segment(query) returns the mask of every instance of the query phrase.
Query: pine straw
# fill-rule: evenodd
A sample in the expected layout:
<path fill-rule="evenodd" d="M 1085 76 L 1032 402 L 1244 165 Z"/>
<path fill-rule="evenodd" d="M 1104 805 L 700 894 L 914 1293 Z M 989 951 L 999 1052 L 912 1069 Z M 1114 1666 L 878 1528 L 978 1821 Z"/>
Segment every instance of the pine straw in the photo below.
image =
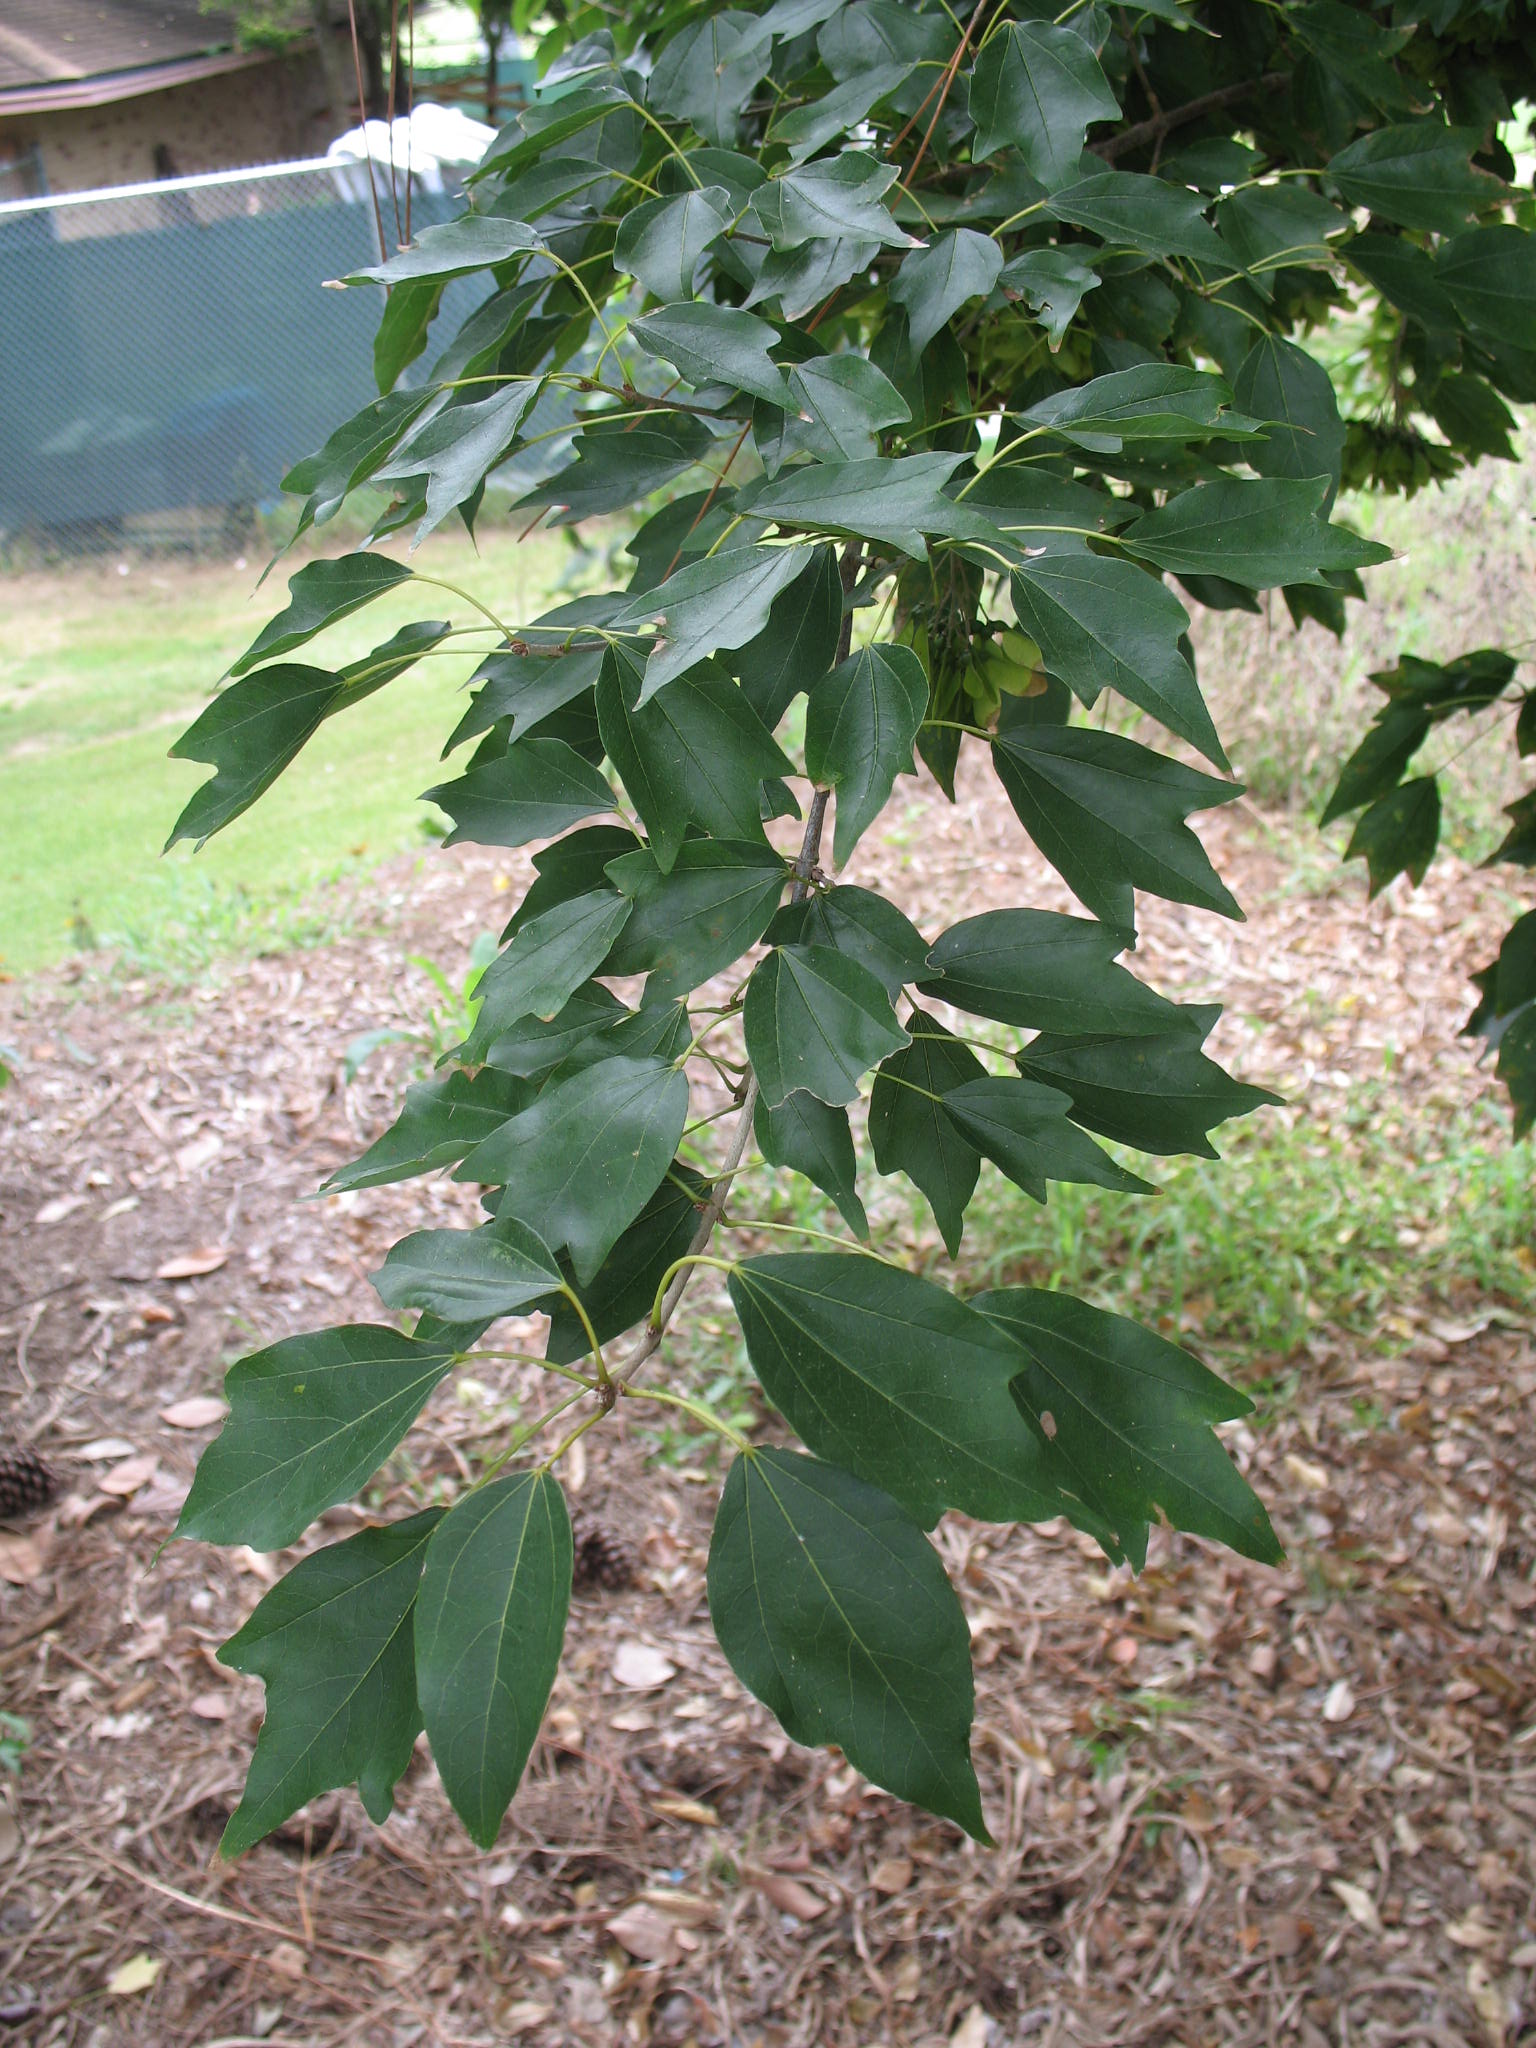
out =
<path fill-rule="evenodd" d="M 67 1470 L 70 1498 L 0 1549 L 11 1578 L 0 1615 L 3 1705 L 32 1722 L 33 1744 L 0 1818 L 1 2007 L 26 2042 L 188 2048 L 495 2043 L 1022 2045 L 1514 2043 L 1536 2039 L 1536 1351 L 1497 1304 L 1400 1303 L 1386 1361 L 1319 1334 L 1293 1401 L 1230 1438 L 1289 1546 L 1288 1567 L 1270 1572 L 1164 1534 L 1135 1582 L 1065 1527 L 1003 1532 L 951 1517 L 937 1538 L 972 1613 L 978 1671 L 977 1761 L 997 1848 L 985 1851 L 872 1791 L 833 1755 L 799 1753 L 732 1681 L 709 1631 L 702 1576 L 718 1466 L 658 1466 L 633 1422 L 594 1433 L 578 1500 L 641 1550 L 635 1593 L 579 1596 L 545 1733 L 495 1854 L 470 1849 L 419 1756 L 388 1827 L 372 1829 L 351 1795 L 326 1797 L 232 1868 L 213 1858 L 260 1715 L 260 1687 L 223 1673 L 212 1653 L 280 1568 L 279 1561 L 160 1543 L 208 1432 L 163 1425 L 166 1404 L 214 1388 L 224 1363 L 257 1340 L 371 1311 L 365 1274 L 404 1226 L 470 1215 L 466 1191 L 437 1183 L 306 1205 L 319 1176 L 377 1132 L 394 1090 L 387 1062 L 344 1087 L 338 1053 L 356 1031 L 398 1019 L 400 933 L 444 961 L 505 911 L 490 858 L 432 862 L 389 935 L 247 966 L 177 1010 L 139 984 L 73 1002 L 68 985 L 14 1000 L 0 1032 L 26 1059 L 0 1128 L 0 1290 L 12 1423 Z M 1416 1118 L 1487 1089 L 1457 1038 L 1467 967 L 1486 959 L 1502 907 L 1488 881 L 1452 869 L 1366 910 L 1353 879 L 1306 894 L 1262 818 L 1226 813 L 1209 835 L 1252 920 L 1246 927 L 1150 905 L 1145 971 L 1187 999 L 1225 998 L 1222 1051 L 1323 1119 L 1394 1050 L 1393 1085 Z M 1011 898 L 1059 903 L 991 789 L 972 775 L 954 813 L 915 791 L 913 816 L 879 857 L 887 886 L 931 927 Z M 366 1510 L 394 1513 L 460 1483 L 477 1446 L 543 1395 L 515 1378 L 487 1393 L 449 1384 Z M 126 1504 L 98 1491 L 104 1437 L 159 1459 Z M 662 1651 L 674 1674 L 648 1692 L 615 1681 L 621 1643 Z M 149 1989 L 113 1996 L 111 1972 L 141 1953 L 163 1965 Z M 164 1262 L 200 1248 L 229 1253 L 216 1272 L 158 1280 Z M 345 1508 L 325 1517 L 331 1540 L 358 1522 Z"/>

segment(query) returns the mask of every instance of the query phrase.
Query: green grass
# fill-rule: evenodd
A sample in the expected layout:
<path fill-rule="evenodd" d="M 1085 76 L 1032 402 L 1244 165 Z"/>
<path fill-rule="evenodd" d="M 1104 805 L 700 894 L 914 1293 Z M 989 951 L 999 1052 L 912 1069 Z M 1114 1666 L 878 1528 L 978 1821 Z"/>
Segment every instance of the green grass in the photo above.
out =
<path fill-rule="evenodd" d="M 141 967 L 174 976 L 195 972 L 221 951 L 253 951 L 321 936 L 336 906 L 310 898 L 415 843 L 428 813 L 418 800 L 462 701 L 457 693 L 478 657 L 469 651 L 428 659 L 353 712 L 327 725 L 263 800 L 196 856 L 184 845 L 162 859 L 159 853 L 181 806 L 209 769 L 167 758 L 167 750 L 265 620 L 283 604 L 287 564 L 253 595 L 256 569 L 133 564 L 126 578 L 96 566 L 0 581 L 0 765 L 7 800 L 0 810 L 0 967 L 13 974 L 46 965 L 90 943 L 123 944 Z M 521 545 L 505 530 L 486 537 L 478 558 L 466 536 L 435 536 L 413 560 L 420 572 L 460 583 L 522 619 L 539 609 L 562 567 L 561 542 L 544 539 Z M 301 657 L 326 662 L 359 656 L 408 620 L 466 610 L 442 590 L 406 588 L 335 628 Z"/>

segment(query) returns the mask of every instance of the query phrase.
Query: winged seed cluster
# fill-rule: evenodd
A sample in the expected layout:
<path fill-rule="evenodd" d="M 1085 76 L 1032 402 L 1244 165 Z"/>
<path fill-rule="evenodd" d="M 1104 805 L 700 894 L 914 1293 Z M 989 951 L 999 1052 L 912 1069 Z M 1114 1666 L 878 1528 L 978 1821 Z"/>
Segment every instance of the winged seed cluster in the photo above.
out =
<path fill-rule="evenodd" d="M 547 89 L 489 148 L 464 215 L 347 282 L 389 291 L 374 353 L 381 395 L 290 473 L 305 532 L 366 484 L 393 490 L 376 538 L 480 517 L 488 489 L 525 521 L 623 520 L 631 569 L 530 621 L 371 548 L 311 563 L 176 752 L 214 767 L 172 835 L 204 840 L 257 800 L 321 724 L 419 663 L 474 649 L 472 687 L 432 796 L 461 842 L 538 847 L 533 881 L 481 981 L 471 1033 L 333 1189 L 445 1171 L 483 1191 L 485 1223 L 406 1236 L 375 1275 L 383 1320 L 284 1339 L 231 1370 L 229 1421 L 201 1463 L 179 1533 L 277 1551 L 371 1479 L 437 1387 L 508 1317 L 542 1313 L 561 1398 L 455 1502 L 306 1554 L 221 1653 L 267 1683 L 267 1715 L 224 1849 L 239 1852 L 323 1789 L 352 1782 L 380 1820 L 421 1729 L 471 1836 L 492 1842 L 531 1749 L 560 1655 L 573 1569 L 559 1454 L 624 1400 L 680 1403 L 734 1443 L 708 1567 L 710 1611 L 732 1667 L 798 1741 L 837 1744 L 871 1779 L 987 1838 L 968 1747 L 973 1701 L 966 1619 L 926 1533 L 948 1509 L 999 1522 L 1064 1516 L 1135 1566 L 1156 1520 L 1274 1559 L 1271 1525 L 1212 1431 L 1249 1402 L 1153 1331 L 1054 1291 L 1015 1287 L 962 1299 L 870 1247 L 857 1170 L 910 1177 L 954 1254 L 983 1159 L 1042 1202 L 1052 1179 L 1143 1189 L 1121 1154 L 1211 1153 L 1210 1130 L 1271 1097 L 1230 1079 L 1201 1049 L 1217 1013 L 1157 993 L 1130 970 L 1137 890 L 1240 915 L 1185 819 L 1239 794 L 1196 681 L 1185 603 L 1248 607 L 1263 590 L 1333 629 L 1383 549 L 1331 518 L 1342 477 L 1381 482 L 1403 447 L 1486 453 L 1510 397 L 1536 397 L 1536 255 L 1496 123 L 1525 33 L 1499 0 L 1380 9 L 1330 0 L 1069 5 L 1054 21 L 1022 0 L 774 0 L 766 8 L 690 6 L 567 11 Z M 1071 886 L 1084 916 L 1019 905 L 922 933 L 884 895 L 834 879 L 919 756 L 950 793 L 961 747 L 985 749 L 1026 834 Z M 1434 850 L 1425 797 L 1401 772 L 1445 708 L 1485 707 L 1516 685 L 1507 656 L 1394 671 L 1387 710 L 1339 789 L 1377 884 Z M 699 1260 L 724 1265 L 754 1371 L 804 1451 L 751 1446 L 669 1374 L 664 1331 Z M 733 1258 L 726 1193 L 749 1148 L 832 1197 L 850 1234 L 819 1249 Z M 1489 974 L 1485 1021 L 1531 1114 L 1536 932 Z M 410 585 L 433 612 L 337 670 L 302 658 L 323 629 Z M 1309 331 L 1352 368 L 1361 417 L 1344 420 Z M 703 1074 L 735 1104 L 723 1147 L 693 1115 Z M 433 326 L 448 287 L 479 301 L 451 336 Z M 1073 719 L 1095 703 L 1143 738 Z"/>

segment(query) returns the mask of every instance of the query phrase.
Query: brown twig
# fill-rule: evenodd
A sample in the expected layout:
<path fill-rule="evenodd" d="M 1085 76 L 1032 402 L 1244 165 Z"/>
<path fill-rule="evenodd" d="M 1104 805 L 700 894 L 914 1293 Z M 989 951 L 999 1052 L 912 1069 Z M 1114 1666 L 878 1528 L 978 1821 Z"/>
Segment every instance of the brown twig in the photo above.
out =
<path fill-rule="evenodd" d="M 362 129 L 370 194 L 373 205 L 381 264 L 389 259 L 383 225 L 382 212 L 375 178 L 371 150 L 368 146 L 366 93 L 363 79 L 355 0 L 348 0 L 348 6 L 354 64 L 358 95 L 359 118 Z"/>
<path fill-rule="evenodd" d="M 1146 142 L 1159 141 L 1168 133 L 1208 113 L 1238 102 L 1256 93 L 1273 90 L 1288 82 L 1289 73 L 1273 71 L 1252 80 L 1239 82 L 1214 90 L 1178 107 L 1164 111 L 1090 147 L 1103 161 L 1112 162 Z"/>

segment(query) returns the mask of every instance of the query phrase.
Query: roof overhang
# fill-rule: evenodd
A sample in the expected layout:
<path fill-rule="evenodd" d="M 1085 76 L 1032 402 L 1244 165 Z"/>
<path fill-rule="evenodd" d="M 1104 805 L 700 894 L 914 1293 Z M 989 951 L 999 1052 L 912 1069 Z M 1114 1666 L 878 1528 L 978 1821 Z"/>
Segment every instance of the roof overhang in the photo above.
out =
<path fill-rule="evenodd" d="M 42 81 L 37 84 L 0 90 L 0 121 L 11 115 L 33 115 L 100 106 L 152 94 L 219 75 L 269 64 L 305 47 L 301 45 L 290 51 L 227 51 L 182 58 L 103 75 Z"/>

